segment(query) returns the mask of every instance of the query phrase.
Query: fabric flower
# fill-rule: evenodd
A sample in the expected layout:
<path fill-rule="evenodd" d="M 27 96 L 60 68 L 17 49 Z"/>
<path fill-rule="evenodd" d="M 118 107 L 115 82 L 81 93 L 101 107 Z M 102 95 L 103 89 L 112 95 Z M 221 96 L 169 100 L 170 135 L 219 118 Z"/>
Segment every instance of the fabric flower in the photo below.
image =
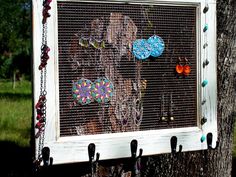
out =
<path fill-rule="evenodd" d="M 148 43 L 146 39 L 138 39 L 134 41 L 133 44 L 133 53 L 136 58 L 140 60 L 142 60 L 146 59 L 150 56 L 151 52 L 151 48 L 149 43 Z"/>
<path fill-rule="evenodd" d="M 109 101 L 113 95 L 113 84 L 110 82 L 111 81 L 105 78 L 100 78 L 95 81 L 93 86 L 92 87 L 92 95 L 94 99 L 95 100 L 99 103 L 105 103 Z"/>
<path fill-rule="evenodd" d="M 147 41 L 149 43 L 151 50 L 151 51 L 150 55 L 154 57 L 158 57 L 161 56 L 164 50 L 165 46 L 164 42 L 162 38 L 156 35 L 154 35 L 150 37 Z"/>
<path fill-rule="evenodd" d="M 90 80 L 86 79 L 81 79 L 73 83 L 72 92 L 74 93 L 72 94 L 74 99 L 76 100 L 76 102 L 82 105 L 86 105 L 90 103 L 91 103 L 92 99 L 91 90 L 93 84 Z"/>

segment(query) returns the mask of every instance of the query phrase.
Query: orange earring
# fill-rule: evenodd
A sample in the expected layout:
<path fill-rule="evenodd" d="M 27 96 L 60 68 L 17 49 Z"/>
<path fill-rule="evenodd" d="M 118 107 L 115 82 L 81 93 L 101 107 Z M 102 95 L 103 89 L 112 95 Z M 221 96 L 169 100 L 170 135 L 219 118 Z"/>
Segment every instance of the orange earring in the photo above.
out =
<path fill-rule="evenodd" d="M 191 70 L 191 68 L 188 63 L 189 63 L 186 57 L 185 60 L 185 64 L 183 68 L 183 72 L 185 76 L 188 76 L 190 74 Z"/>
<path fill-rule="evenodd" d="M 184 68 L 183 65 L 181 65 L 180 61 L 181 63 L 181 58 L 179 57 L 176 67 L 176 73 L 180 75 L 184 72 Z"/>

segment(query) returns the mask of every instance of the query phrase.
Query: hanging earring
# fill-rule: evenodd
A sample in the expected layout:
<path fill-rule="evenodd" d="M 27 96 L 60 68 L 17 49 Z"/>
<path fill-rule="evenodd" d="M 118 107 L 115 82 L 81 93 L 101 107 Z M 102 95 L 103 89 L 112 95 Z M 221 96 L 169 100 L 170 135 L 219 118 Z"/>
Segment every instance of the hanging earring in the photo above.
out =
<path fill-rule="evenodd" d="M 185 76 L 188 76 L 189 75 L 191 71 L 191 66 L 190 68 L 189 63 L 186 57 L 185 58 L 185 64 L 183 68 L 183 72 Z"/>
<path fill-rule="evenodd" d="M 91 45 L 96 49 L 100 49 L 105 48 L 105 40 L 104 42 L 101 38 L 101 40 L 95 39 L 95 40 Z"/>
<path fill-rule="evenodd" d="M 181 63 L 181 59 L 179 56 L 177 64 L 175 70 L 176 68 L 176 72 L 179 76 L 180 75 L 183 73 L 184 69 L 183 65 Z"/>
<path fill-rule="evenodd" d="M 83 47 L 88 48 L 89 46 L 88 38 L 87 38 L 83 35 L 81 35 L 81 38 L 79 40 L 79 45 Z"/>
<path fill-rule="evenodd" d="M 169 107 L 168 120 L 169 121 L 174 121 L 173 112 L 173 105 L 172 92 L 170 94 Z"/>
<path fill-rule="evenodd" d="M 165 110 L 165 96 L 163 93 L 161 96 L 161 119 L 159 120 L 163 121 L 167 121 L 167 116 Z"/>

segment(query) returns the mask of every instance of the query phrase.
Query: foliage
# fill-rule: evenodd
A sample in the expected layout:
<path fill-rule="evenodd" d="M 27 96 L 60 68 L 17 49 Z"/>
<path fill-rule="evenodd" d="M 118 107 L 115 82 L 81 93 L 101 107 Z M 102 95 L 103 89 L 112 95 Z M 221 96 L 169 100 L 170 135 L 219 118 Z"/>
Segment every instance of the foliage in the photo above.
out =
<path fill-rule="evenodd" d="M 9 81 L 0 81 L 0 141 L 10 141 L 15 143 L 19 145 L 20 146 L 29 146 L 30 139 L 31 121 L 32 110 L 31 91 L 31 85 L 29 81 L 25 81 L 17 82 L 16 87 L 16 89 L 12 89 L 12 83 Z"/>
<path fill-rule="evenodd" d="M 0 58 L 0 78 L 7 78 L 7 75 L 8 77 L 11 73 L 11 67 L 12 61 L 12 57 L 8 57 L 4 55 L 1 55 Z"/>
<path fill-rule="evenodd" d="M 1 17 L 0 26 L 0 78 L 5 78 L 11 76 L 9 71 L 13 71 L 18 68 L 23 74 L 26 71 L 22 68 L 20 68 L 14 63 L 20 63 L 19 60 L 24 63 L 28 63 L 24 60 L 30 60 L 30 33 L 31 29 L 30 20 L 30 0 L 5 0 L 1 1 L 0 12 L 0 19 Z M 23 68 L 30 68 L 30 64 L 28 67 L 27 65 Z M 21 56 L 24 55 L 24 58 L 20 58 L 19 55 Z"/>

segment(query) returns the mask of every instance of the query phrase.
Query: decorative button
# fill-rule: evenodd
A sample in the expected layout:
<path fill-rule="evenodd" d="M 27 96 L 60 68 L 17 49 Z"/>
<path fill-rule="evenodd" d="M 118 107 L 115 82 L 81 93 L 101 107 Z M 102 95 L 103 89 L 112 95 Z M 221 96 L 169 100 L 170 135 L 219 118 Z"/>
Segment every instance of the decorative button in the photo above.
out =
<path fill-rule="evenodd" d="M 203 32 L 206 32 L 208 29 L 208 24 L 205 24 L 204 29 L 203 27 Z"/>
<path fill-rule="evenodd" d="M 113 95 L 113 84 L 106 78 L 101 78 L 97 79 L 94 83 L 92 87 L 92 95 L 95 100 L 99 103 L 105 103 L 109 101 Z"/>
<path fill-rule="evenodd" d="M 73 83 L 72 92 L 73 97 L 76 101 L 78 103 L 82 105 L 85 105 L 91 103 L 92 97 L 91 92 L 91 88 L 93 84 L 90 80 L 86 79 L 81 79 Z"/>
<path fill-rule="evenodd" d="M 205 124 L 207 122 L 207 118 L 205 117 L 204 116 L 201 120 L 201 125 Z"/>
<path fill-rule="evenodd" d="M 207 13 L 209 9 L 208 3 L 204 8 L 203 11 L 203 13 Z"/>
<path fill-rule="evenodd" d="M 201 104 L 204 105 L 206 103 L 206 99 L 205 98 L 203 99 Z"/>
<path fill-rule="evenodd" d="M 151 51 L 151 56 L 156 57 L 157 57 L 161 56 L 164 50 L 165 46 L 164 42 L 162 38 L 156 35 L 151 36 L 148 40 L 149 45 L 150 43 Z"/>
<path fill-rule="evenodd" d="M 202 135 L 201 140 L 201 142 L 204 142 L 206 140 L 206 136 L 204 135 Z"/>
<path fill-rule="evenodd" d="M 209 60 L 207 59 L 203 62 L 203 66 L 204 68 L 209 64 Z"/>
<path fill-rule="evenodd" d="M 208 43 L 205 43 L 203 46 L 204 50 L 207 46 L 208 48 Z"/>
<path fill-rule="evenodd" d="M 207 79 L 206 81 L 205 79 L 202 83 L 202 87 L 205 87 L 208 83 Z"/>
<path fill-rule="evenodd" d="M 150 45 L 147 41 L 146 39 L 138 39 L 134 41 L 133 46 L 133 53 L 134 55 L 137 59 L 142 60 L 147 59 L 151 54 L 151 49 Z"/>

